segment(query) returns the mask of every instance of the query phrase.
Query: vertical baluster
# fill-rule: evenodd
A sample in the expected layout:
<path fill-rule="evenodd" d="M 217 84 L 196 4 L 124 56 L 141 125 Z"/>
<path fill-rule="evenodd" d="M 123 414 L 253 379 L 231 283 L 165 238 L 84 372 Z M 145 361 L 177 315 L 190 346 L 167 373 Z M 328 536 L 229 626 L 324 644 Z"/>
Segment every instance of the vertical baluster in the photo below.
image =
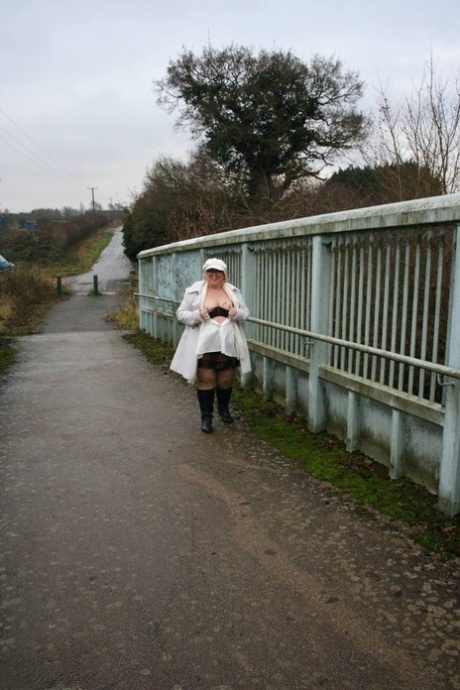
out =
<path fill-rule="evenodd" d="M 406 335 L 407 329 L 408 307 L 409 284 L 410 266 L 410 251 L 409 238 L 406 236 L 403 272 L 403 296 L 401 314 L 400 352 L 400 354 L 405 354 L 406 350 Z M 403 390 L 404 385 L 405 365 L 401 363 L 398 367 L 398 389 Z"/>
<path fill-rule="evenodd" d="M 299 290 L 301 294 L 301 299 L 300 303 L 301 307 L 301 318 L 302 328 L 309 330 L 311 329 L 311 294 L 312 276 L 311 272 L 312 268 L 312 246 L 311 239 L 308 238 L 306 246 L 302 252 L 301 257 L 301 279 L 299 285 Z M 311 357 L 311 348 L 308 346 L 303 348 L 308 359 Z"/>
<path fill-rule="evenodd" d="M 274 289 L 273 300 L 273 321 L 278 324 L 280 320 L 280 308 L 281 300 L 279 280 L 280 267 L 279 258 L 279 252 L 278 248 L 275 248 L 273 254 L 273 263 L 274 281 L 273 285 Z M 274 347 L 279 347 L 280 332 L 276 327 L 273 331 L 273 343 Z"/>
<path fill-rule="evenodd" d="M 286 251 L 286 291 L 289 307 L 288 312 L 289 322 L 289 326 L 291 326 L 295 323 L 297 323 L 295 316 L 295 297 L 298 291 L 296 283 L 296 277 L 294 276 L 293 255 L 292 250 Z M 286 348 L 288 352 L 294 352 L 295 340 L 293 333 L 286 333 L 286 339 L 287 343 Z"/>
<path fill-rule="evenodd" d="M 360 237 L 359 244 L 359 268 L 358 291 L 358 308 L 357 319 L 356 338 L 358 344 L 362 344 L 363 312 L 364 300 L 364 246 L 363 239 Z M 353 373 L 360 376 L 361 352 L 356 351 L 355 369 Z"/>
<path fill-rule="evenodd" d="M 278 284 L 278 291 L 276 300 L 277 312 L 276 323 L 285 323 L 286 315 L 286 294 L 283 283 L 285 254 L 283 249 L 281 246 L 278 250 L 277 272 Z M 281 351 L 283 349 L 284 331 L 278 330 L 277 332 L 276 345 Z"/>
<path fill-rule="evenodd" d="M 273 300 L 274 272 L 274 253 L 271 248 L 268 256 L 269 264 L 269 278 L 267 284 L 267 320 L 271 321 L 275 321 L 276 317 L 275 316 Z M 273 346 L 275 335 L 274 329 L 267 328 L 266 333 L 266 341 L 268 345 Z"/>
<path fill-rule="evenodd" d="M 262 301 L 261 312 L 263 320 L 267 320 L 269 315 L 268 288 L 270 276 L 269 254 L 266 247 L 263 251 L 263 280 Z M 261 327 L 262 339 L 263 344 L 268 344 L 268 336 L 267 327 L 263 326 Z"/>
<path fill-rule="evenodd" d="M 271 254 L 272 270 L 272 276 L 273 280 L 272 284 L 271 305 L 271 316 L 270 320 L 276 323 L 278 316 L 277 288 L 277 269 L 278 265 L 277 256 L 277 252 L 274 247 Z M 271 329 L 271 346 L 277 347 L 278 333 L 276 329 Z"/>
<path fill-rule="evenodd" d="M 355 335 L 355 321 L 356 317 L 355 313 L 356 309 L 356 275 L 357 269 L 356 246 L 355 236 L 350 237 L 351 265 L 351 284 L 350 307 L 350 313 L 348 333 L 348 341 L 353 342 Z M 347 369 L 348 373 L 353 373 L 352 369 L 353 359 L 353 349 L 348 349 L 348 360 Z"/>
<path fill-rule="evenodd" d="M 426 250 L 425 269 L 424 291 L 423 298 L 422 324 L 421 335 L 421 344 L 419 356 L 420 359 L 426 359 L 428 334 L 429 302 L 430 295 L 431 273 L 432 253 L 433 231 L 430 229 L 427 234 Z M 419 368 L 418 394 L 419 400 L 425 397 L 424 391 L 425 381 L 425 369 Z"/>
<path fill-rule="evenodd" d="M 278 269 L 277 253 L 276 249 L 274 249 L 271 256 L 272 262 L 272 272 L 273 280 L 272 287 L 273 285 L 272 304 L 272 308 L 271 321 L 276 323 L 278 318 L 278 306 L 279 304 L 277 299 L 278 291 L 277 278 L 278 280 L 278 274 L 277 267 Z M 277 346 L 278 338 L 278 333 L 276 329 L 272 329 L 271 334 L 272 336 L 271 341 L 271 345 L 275 347 Z"/>
<path fill-rule="evenodd" d="M 276 296 L 274 296 L 276 308 L 275 312 L 276 314 L 275 323 L 283 323 L 283 312 L 285 308 L 285 296 L 282 287 L 282 259 L 283 253 L 278 246 L 275 256 L 276 256 L 275 262 L 276 282 Z M 275 329 L 276 339 L 275 346 L 281 349 L 282 343 L 282 336 L 283 332 L 278 329 Z"/>
<path fill-rule="evenodd" d="M 280 253 L 281 273 L 281 288 L 280 292 L 281 302 L 281 311 L 279 323 L 286 324 L 292 307 L 291 299 L 291 295 L 288 289 L 287 282 L 287 268 L 288 252 L 285 246 Z M 286 331 L 280 331 L 280 343 L 281 349 L 286 350 L 288 349 L 287 344 L 287 335 Z"/>
<path fill-rule="evenodd" d="M 301 278 L 302 274 L 302 261 L 303 251 L 299 246 L 292 257 L 294 283 L 295 305 L 294 324 L 299 324 L 299 328 L 303 328 L 302 324 L 303 322 L 303 317 L 300 306 L 301 302 L 302 282 Z M 300 355 L 301 353 L 299 336 L 295 336 L 294 342 L 295 344 L 293 350 L 296 355 Z"/>
<path fill-rule="evenodd" d="M 335 298 L 332 303 L 334 310 L 334 337 L 340 338 L 340 297 L 341 275 L 341 255 L 340 251 L 341 245 L 341 238 L 334 238 L 333 264 L 332 275 L 335 280 Z M 339 353 L 340 349 L 339 346 L 334 346 L 334 367 L 338 368 L 339 358 Z"/>
<path fill-rule="evenodd" d="M 376 274 L 374 298 L 374 308 L 373 310 L 374 316 L 372 332 L 372 342 L 374 347 L 378 347 L 379 341 L 380 308 L 381 302 L 381 290 L 382 268 L 382 250 L 380 241 L 377 239 L 376 258 Z M 376 381 L 377 375 L 377 357 L 372 356 L 371 378 L 372 382 Z"/>
<path fill-rule="evenodd" d="M 265 269 L 263 275 L 264 282 L 263 297 L 263 306 L 262 310 L 263 316 L 263 320 L 269 320 L 271 315 L 270 310 L 270 302 L 269 304 L 270 295 L 271 267 L 270 252 L 268 247 L 264 252 L 264 256 L 263 260 Z M 265 325 L 262 330 L 263 334 L 263 343 L 269 345 L 270 332 Z"/>
<path fill-rule="evenodd" d="M 284 258 L 285 270 L 285 279 L 284 281 L 286 294 L 287 306 L 284 323 L 290 326 L 293 326 L 293 321 L 295 309 L 295 292 L 292 277 L 292 268 L 291 264 L 292 256 L 292 247 L 287 247 Z M 284 347 L 287 352 L 292 353 L 292 348 L 293 338 L 292 334 L 285 332 L 285 340 Z"/>
<path fill-rule="evenodd" d="M 438 363 L 439 347 L 441 310 L 442 304 L 442 286 L 444 259 L 444 241 L 445 237 L 444 230 L 441 230 L 438 236 L 437 241 L 438 260 L 436 270 L 436 283 L 435 294 L 434 315 L 433 330 L 432 351 L 431 358 L 434 363 Z M 430 402 L 434 402 L 436 395 L 437 377 L 433 371 L 430 377 L 430 387 L 429 398 Z"/>
<path fill-rule="evenodd" d="M 342 315 L 341 338 L 346 340 L 347 336 L 348 306 L 349 275 L 349 244 L 347 238 L 345 238 L 343 249 L 343 275 L 342 302 Z M 345 368 L 346 354 L 346 350 L 343 346 L 341 349 L 340 364 L 340 368 L 343 372 Z"/>
<path fill-rule="evenodd" d="M 368 239 L 367 268 L 366 308 L 365 317 L 365 323 L 364 344 L 369 347 L 370 341 L 370 331 L 371 309 L 372 293 L 373 265 L 373 234 L 369 232 Z M 364 354 L 363 361 L 363 377 L 368 378 L 369 355 Z"/>
<path fill-rule="evenodd" d="M 250 305 L 251 315 L 260 318 L 261 312 L 260 287 L 261 283 L 261 279 L 255 280 L 253 279 L 253 299 Z M 260 253 L 254 247 L 253 256 L 253 264 L 254 276 L 262 276 L 260 260 Z M 252 324 L 251 328 L 253 337 L 255 341 L 260 341 L 260 329 L 259 324 Z"/>
<path fill-rule="evenodd" d="M 410 341 L 410 348 L 409 353 L 412 358 L 416 356 L 418 321 L 419 297 L 419 291 L 421 252 L 420 239 L 417 235 L 416 240 L 415 258 L 414 277 L 412 293 L 411 328 Z M 414 392 L 414 382 L 415 368 L 410 365 L 409 372 L 408 387 L 407 392 L 412 395 Z"/>
<path fill-rule="evenodd" d="M 394 259 L 394 267 L 392 272 L 393 282 L 392 318 L 390 345 L 390 352 L 396 352 L 396 348 L 398 325 L 399 295 L 400 268 L 401 256 L 401 245 L 402 237 L 400 232 L 398 232 L 395 237 L 396 245 Z M 393 388 L 395 381 L 395 362 L 390 360 L 389 369 L 389 378 L 388 385 Z"/>
<path fill-rule="evenodd" d="M 263 270 L 261 264 L 261 253 L 254 248 L 254 263 L 255 275 L 258 279 L 254 281 L 254 301 L 251 307 L 252 315 L 262 318 L 261 299 L 261 290 L 263 278 Z M 260 326 L 259 324 L 253 324 L 252 327 L 255 341 L 259 342 L 261 341 Z"/>
<path fill-rule="evenodd" d="M 392 273 L 390 249 L 390 243 L 386 237 L 385 250 L 384 284 L 383 305 L 382 325 L 381 344 L 381 349 L 386 350 L 387 346 L 389 312 L 390 273 Z M 383 386 L 385 382 L 387 364 L 385 358 L 380 358 L 380 382 Z"/>

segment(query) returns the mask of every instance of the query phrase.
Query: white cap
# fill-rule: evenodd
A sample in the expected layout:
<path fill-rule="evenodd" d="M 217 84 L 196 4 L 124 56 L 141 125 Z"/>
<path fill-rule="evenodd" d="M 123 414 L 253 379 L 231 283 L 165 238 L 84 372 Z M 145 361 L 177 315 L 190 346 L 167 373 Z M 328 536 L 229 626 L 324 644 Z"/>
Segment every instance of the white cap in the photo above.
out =
<path fill-rule="evenodd" d="M 213 269 L 223 272 L 227 276 L 227 266 L 225 262 L 219 259 L 215 258 L 210 258 L 204 263 L 203 268 L 203 272 L 208 270 Z"/>

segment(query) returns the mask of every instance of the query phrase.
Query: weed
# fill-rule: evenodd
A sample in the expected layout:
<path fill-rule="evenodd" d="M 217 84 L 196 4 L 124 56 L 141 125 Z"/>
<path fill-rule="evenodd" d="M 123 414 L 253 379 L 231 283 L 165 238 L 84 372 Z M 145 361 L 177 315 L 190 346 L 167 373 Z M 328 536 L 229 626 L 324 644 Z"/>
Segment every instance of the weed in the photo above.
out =
<path fill-rule="evenodd" d="M 137 275 L 131 274 L 128 287 L 125 291 L 124 299 L 125 299 L 124 303 L 107 317 L 107 320 L 122 329 L 136 331 L 138 328 L 139 318 L 138 313 L 138 303 L 134 293 L 137 289 Z"/>
<path fill-rule="evenodd" d="M 171 346 L 158 340 L 143 332 L 137 331 L 138 332 L 126 334 L 123 336 L 125 340 L 142 351 L 148 360 L 153 364 L 164 367 L 169 367 L 173 353 Z"/>
<path fill-rule="evenodd" d="M 15 354 L 14 339 L 10 337 L 6 336 L 0 336 L 0 376 L 6 374 L 7 370 L 14 363 Z"/>

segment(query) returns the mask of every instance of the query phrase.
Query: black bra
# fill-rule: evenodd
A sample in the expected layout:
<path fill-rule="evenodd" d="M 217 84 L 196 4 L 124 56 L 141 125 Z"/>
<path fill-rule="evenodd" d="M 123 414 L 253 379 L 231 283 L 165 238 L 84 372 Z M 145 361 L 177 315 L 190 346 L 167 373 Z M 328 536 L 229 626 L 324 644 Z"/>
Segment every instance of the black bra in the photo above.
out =
<path fill-rule="evenodd" d="M 212 309 L 208 311 L 210 318 L 214 318 L 218 316 L 227 317 L 228 317 L 229 313 L 229 311 L 219 306 L 217 306 Z"/>

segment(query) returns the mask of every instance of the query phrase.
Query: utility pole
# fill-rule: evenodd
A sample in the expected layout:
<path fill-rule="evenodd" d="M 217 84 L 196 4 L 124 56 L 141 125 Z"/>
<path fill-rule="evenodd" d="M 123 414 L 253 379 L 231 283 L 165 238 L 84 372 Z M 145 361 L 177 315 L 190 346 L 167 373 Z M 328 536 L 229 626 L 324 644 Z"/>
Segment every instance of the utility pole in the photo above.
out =
<path fill-rule="evenodd" d="M 92 203 L 93 215 L 95 215 L 95 203 L 94 194 L 94 190 L 99 189 L 95 187 L 93 187 L 87 188 L 92 191 Z"/>

